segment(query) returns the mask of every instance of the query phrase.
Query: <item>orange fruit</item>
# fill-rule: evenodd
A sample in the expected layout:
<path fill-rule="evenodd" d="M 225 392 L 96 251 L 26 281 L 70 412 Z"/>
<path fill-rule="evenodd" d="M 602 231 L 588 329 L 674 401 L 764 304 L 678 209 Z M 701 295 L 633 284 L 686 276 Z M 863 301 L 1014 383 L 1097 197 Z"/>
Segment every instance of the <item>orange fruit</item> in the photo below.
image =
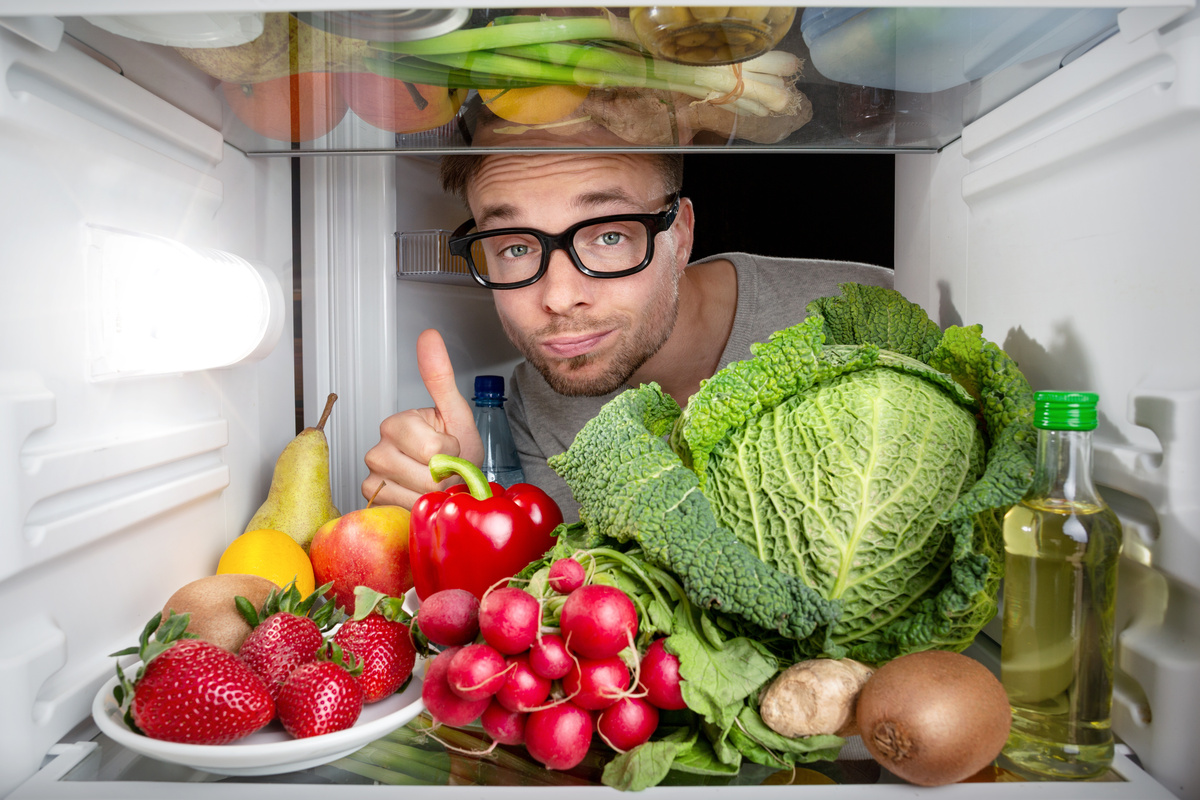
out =
<path fill-rule="evenodd" d="M 217 574 L 249 574 L 266 578 L 282 588 L 294 579 L 298 590 L 304 598 L 315 590 L 315 580 L 313 568 L 308 555 L 292 537 L 281 531 L 270 529 L 246 531 L 230 543 L 220 557 L 217 568 Z"/>
<path fill-rule="evenodd" d="M 581 106 L 590 91 L 589 87 L 574 85 L 546 85 L 536 87 L 501 89 L 479 89 L 479 94 L 484 103 L 496 116 L 509 121 L 526 125 L 537 125 L 557 122 L 567 117 Z"/>

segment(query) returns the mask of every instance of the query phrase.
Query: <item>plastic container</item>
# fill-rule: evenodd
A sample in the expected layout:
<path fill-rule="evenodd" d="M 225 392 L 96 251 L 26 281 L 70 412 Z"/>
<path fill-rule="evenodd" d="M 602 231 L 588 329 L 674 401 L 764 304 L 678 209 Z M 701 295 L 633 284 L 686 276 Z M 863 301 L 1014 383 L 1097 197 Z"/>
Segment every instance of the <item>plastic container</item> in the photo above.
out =
<path fill-rule="evenodd" d="M 910 92 L 937 92 L 983 77 L 1019 63 L 1060 51 L 1065 55 L 1082 44 L 1116 31 L 1117 9 L 963 8 L 918 7 L 914 8 L 808 8 L 801 14 L 800 32 L 809 49 L 813 67 L 825 77 L 839 82 Z"/>
<path fill-rule="evenodd" d="M 475 378 L 474 414 L 476 425 L 480 433 L 484 450 L 481 468 L 488 480 L 498 483 L 506 488 L 524 481 L 524 475 L 503 405 L 504 399 L 504 380 L 502 376 L 480 375 Z"/>
<path fill-rule="evenodd" d="M 139 41 L 166 46 L 190 48 L 220 48 L 241 45 L 254 40 L 264 32 L 264 14 L 260 12 L 216 12 L 208 13 L 152 14 L 128 15 L 90 15 L 83 17 L 89 22 L 109 32 Z"/>
<path fill-rule="evenodd" d="M 640 42 L 654 56 L 678 63 L 706 65 L 732 64 L 751 59 L 768 51 L 778 43 L 789 30 L 795 18 L 795 8 L 745 7 L 639 7 L 630 9 L 630 18 Z"/>

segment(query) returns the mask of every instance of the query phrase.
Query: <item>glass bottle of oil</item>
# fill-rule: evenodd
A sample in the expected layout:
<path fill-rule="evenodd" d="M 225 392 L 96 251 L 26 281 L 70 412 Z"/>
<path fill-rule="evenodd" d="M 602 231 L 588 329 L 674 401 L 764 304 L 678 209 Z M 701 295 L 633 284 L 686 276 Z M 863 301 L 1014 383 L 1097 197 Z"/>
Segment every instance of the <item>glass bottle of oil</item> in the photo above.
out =
<path fill-rule="evenodd" d="M 1001 677 L 1013 710 L 1012 728 L 1004 753 L 1018 771 L 1055 779 L 1088 778 L 1106 773 L 1112 761 L 1114 745 L 1110 726 L 1114 669 L 1116 577 L 1122 538 L 1120 523 L 1092 482 L 1092 432 L 1096 426 L 1097 394 L 1078 392 L 1038 392 L 1035 397 L 1035 423 L 1038 433 L 1035 479 L 1027 496 L 1004 517 L 1005 564 Z"/>

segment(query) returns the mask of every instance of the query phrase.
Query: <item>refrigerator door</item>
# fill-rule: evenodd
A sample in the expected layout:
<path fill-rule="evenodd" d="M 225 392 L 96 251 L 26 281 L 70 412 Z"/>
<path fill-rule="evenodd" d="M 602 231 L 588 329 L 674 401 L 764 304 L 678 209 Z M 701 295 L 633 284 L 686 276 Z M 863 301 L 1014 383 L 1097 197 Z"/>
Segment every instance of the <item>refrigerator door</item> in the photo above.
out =
<path fill-rule="evenodd" d="M 290 176 L 286 160 L 250 160 L 222 142 L 221 134 L 66 44 L 55 52 L 0 27 L 0 220 L 0 281 L 0 453 L 0 603 L 9 610 L 0 626 L 7 653 L 0 661 L 0 796 L 37 770 L 49 748 L 87 716 L 98 686 L 113 673 L 112 653 L 135 642 L 141 626 L 177 587 L 215 569 L 215 558 L 260 502 L 270 476 L 270 459 L 293 436 L 293 387 L 290 307 L 282 289 L 291 285 Z M 224 347 L 211 347 L 249 314 L 257 315 L 254 330 Z"/>
<path fill-rule="evenodd" d="M 1200 81 L 1200 17 L 1195 15 L 1157 34 L 1112 38 L 968 128 L 962 139 L 937 157 L 898 157 L 897 288 L 930 310 L 943 326 L 970 320 L 1015 358 L 1036 389 L 1084 389 L 1099 392 L 1101 420 L 1097 434 L 1096 477 L 1125 527 L 1125 562 L 1119 579 L 1118 668 L 1113 727 L 1163 782 L 1183 797 L 1200 793 L 1200 769 L 1189 735 L 1200 710 L 1200 508 L 1195 487 L 1200 464 L 1200 363 L 1193 350 L 1200 337 L 1194 227 L 1200 215 Z"/>

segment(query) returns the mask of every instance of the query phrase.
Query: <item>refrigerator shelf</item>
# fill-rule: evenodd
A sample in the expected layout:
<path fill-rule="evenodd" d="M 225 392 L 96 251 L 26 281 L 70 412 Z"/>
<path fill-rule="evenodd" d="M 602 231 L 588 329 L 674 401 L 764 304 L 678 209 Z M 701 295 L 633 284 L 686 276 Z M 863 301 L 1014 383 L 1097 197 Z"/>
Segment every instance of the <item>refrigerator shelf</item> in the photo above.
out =
<path fill-rule="evenodd" d="M 132 754 L 94 730 L 78 732 L 84 741 L 56 747 L 47 765 L 9 797 L 13 800 L 55 797 L 141 797 L 136 786 L 159 788 L 169 782 L 174 796 L 199 796 L 212 792 L 205 784 L 219 784 L 221 793 L 231 798 L 252 797 L 256 800 L 323 798 L 330 796 L 365 796 L 387 786 L 419 787 L 420 796 L 479 796 L 483 786 L 489 799 L 527 798 L 531 787 L 616 796 L 616 790 L 601 785 L 601 773 L 611 754 L 596 748 L 579 766 L 567 771 L 546 771 L 518 747 L 502 747 L 482 756 L 468 753 L 486 749 L 490 741 L 479 729 L 438 729 L 438 741 L 426 735 L 432 723 L 424 713 L 405 726 L 330 764 L 284 775 L 256 777 L 226 777 L 159 762 Z M 1121 745 L 1110 773 L 1104 779 L 1082 782 L 1026 782 L 1002 767 L 990 766 L 963 783 L 939 787 L 919 787 L 903 782 L 878 767 L 858 741 L 850 740 L 837 761 L 809 763 L 783 770 L 747 763 L 736 776 L 710 777 L 672 772 L 662 784 L 646 790 L 652 797 L 669 798 L 709 794 L 765 800 L 793 796 L 801 784 L 807 800 L 903 797 L 973 798 L 985 790 L 991 798 L 1025 798 L 1036 784 L 1038 796 L 1066 800 L 1077 798 L 1172 798 L 1171 794 L 1140 769 Z"/>

